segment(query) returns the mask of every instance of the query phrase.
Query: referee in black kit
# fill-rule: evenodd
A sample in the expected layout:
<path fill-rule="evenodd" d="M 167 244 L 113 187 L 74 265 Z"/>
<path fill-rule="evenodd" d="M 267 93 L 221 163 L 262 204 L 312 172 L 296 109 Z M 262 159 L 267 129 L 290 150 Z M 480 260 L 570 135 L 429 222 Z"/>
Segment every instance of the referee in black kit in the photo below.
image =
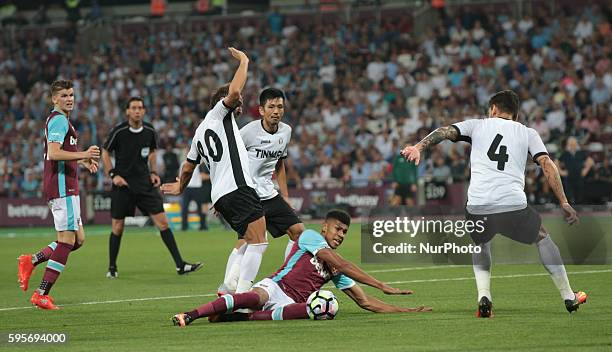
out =
<path fill-rule="evenodd" d="M 198 270 L 202 267 L 202 263 L 191 264 L 183 261 L 168 222 L 163 206 L 163 200 L 159 191 L 160 179 L 157 173 L 155 151 L 157 147 L 157 134 L 152 125 L 143 121 L 145 113 L 144 100 L 139 97 L 132 97 L 127 101 L 125 113 L 128 119 L 114 127 L 103 146 L 102 158 L 108 177 L 112 180 L 111 201 L 112 230 L 109 241 L 109 266 L 107 278 L 116 278 L 118 274 L 116 262 L 124 228 L 124 221 L 126 216 L 134 216 L 136 205 L 144 215 L 150 215 L 153 222 L 160 232 L 162 240 L 170 252 L 175 262 L 177 274 L 181 275 Z M 110 155 L 114 152 L 115 165 L 113 168 Z"/>

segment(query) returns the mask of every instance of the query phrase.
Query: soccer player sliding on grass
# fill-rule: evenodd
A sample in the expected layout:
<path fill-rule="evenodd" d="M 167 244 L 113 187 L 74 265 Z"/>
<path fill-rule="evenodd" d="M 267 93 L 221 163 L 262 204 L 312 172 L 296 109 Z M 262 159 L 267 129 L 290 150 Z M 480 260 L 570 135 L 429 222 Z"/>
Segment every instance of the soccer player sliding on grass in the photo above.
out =
<path fill-rule="evenodd" d="M 200 317 L 209 317 L 209 321 L 214 322 L 244 320 L 284 320 L 309 318 L 306 301 L 310 294 L 320 289 L 325 283 L 332 280 L 336 287 L 344 292 L 362 308 L 371 311 L 380 313 L 432 311 L 429 307 L 406 308 L 388 304 L 366 294 L 360 286 L 356 285 L 355 281 L 379 289 L 386 294 L 396 294 L 405 295 L 414 293 L 409 290 L 402 290 L 391 287 L 367 274 L 354 264 L 346 260 L 334 251 L 344 240 L 350 224 L 350 216 L 342 210 L 333 210 L 327 213 L 320 233 L 313 230 L 305 230 L 294 245 L 284 264 L 275 274 L 256 283 L 250 291 L 239 294 L 228 294 L 188 312 L 176 314 L 172 318 L 174 325 L 184 327 Z M 255 310 L 254 313 L 245 314 L 232 312 L 245 308 Z"/>
<path fill-rule="evenodd" d="M 524 175 L 528 153 L 541 168 L 548 183 L 559 201 L 565 219 L 570 226 L 578 221 L 578 216 L 566 198 L 559 173 L 554 163 L 550 158 L 540 137 L 536 131 L 517 122 L 519 109 L 519 99 L 516 93 L 510 90 L 504 90 L 493 95 L 489 101 L 488 118 L 468 120 L 437 129 L 414 146 L 407 145 L 400 153 L 409 161 L 413 161 L 418 165 L 421 158 L 421 153 L 444 140 L 465 141 L 472 144 L 470 158 L 471 175 L 466 212 L 468 220 L 485 222 L 485 229 L 482 233 L 472 232 L 471 237 L 482 250 L 473 254 L 473 266 L 478 292 L 478 304 L 477 317 L 492 317 L 492 307 L 490 287 L 491 267 L 491 240 L 498 233 L 524 244 L 536 244 L 542 264 L 550 274 L 564 301 L 566 309 L 571 313 L 587 300 L 587 295 L 583 292 L 575 292 L 571 289 L 564 265 L 558 248 L 542 225 L 540 215 L 528 205 L 524 190 L 525 180 Z"/>

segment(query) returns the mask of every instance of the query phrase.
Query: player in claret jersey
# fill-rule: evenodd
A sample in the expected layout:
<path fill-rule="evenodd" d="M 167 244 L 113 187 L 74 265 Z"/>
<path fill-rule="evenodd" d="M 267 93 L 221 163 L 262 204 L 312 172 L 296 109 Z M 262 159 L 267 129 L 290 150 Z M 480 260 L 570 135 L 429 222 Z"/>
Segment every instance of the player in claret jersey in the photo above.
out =
<path fill-rule="evenodd" d="M 550 158 L 540 137 L 534 129 L 525 126 L 518 122 L 519 102 L 518 96 L 512 90 L 504 90 L 493 95 L 489 101 L 488 118 L 468 120 L 437 129 L 414 146 L 406 146 L 401 152 L 404 157 L 418 165 L 421 153 L 429 147 L 447 139 L 454 142 L 465 141 L 472 144 L 470 157 L 471 173 L 466 211 L 467 219 L 475 221 L 484 221 L 485 225 L 482 233 L 472 232 L 471 236 L 474 242 L 481 247 L 481 251 L 473 254 L 473 266 L 478 292 L 478 317 L 492 317 L 492 307 L 490 287 L 490 277 L 491 259 L 490 242 L 497 233 L 501 234 L 521 243 L 537 245 L 541 260 L 564 300 L 566 308 L 570 313 L 578 309 L 580 305 L 586 302 L 587 296 L 584 292 L 575 292 L 571 289 L 559 250 L 541 223 L 541 218 L 537 212 L 528 206 L 524 189 L 524 177 L 526 162 L 529 154 L 540 167 L 559 202 L 566 221 L 571 225 L 578 222 L 578 216 L 566 198 L 558 170 Z"/>
<path fill-rule="evenodd" d="M 99 147 L 93 146 L 82 152 L 77 151 L 77 134 L 68 117 L 74 106 L 74 93 L 72 81 L 60 80 L 52 83 L 51 92 L 54 108 L 46 121 L 45 128 L 44 153 L 44 193 L 52 212 L 57 233 L 57 241 L 51 243 L 33 255 L 29 254 L 19 256 L 18 280 L 22 289 L 27 291 L 30 276 L 35 266 L 48 261 L 46 269 L 39 288 L 35 291 L 30 300 L 35 305 L 43 309 L 58 309 L 49 293 L 52 287 L 64 269 L 70 252 L 76 250 L 83 244 L 85 236 L 81 221 L 78 179 L 78 164 L 88 169 L 92 173 L 97 172 L 100 153 Z"/>
<path fill-rule="evenodd" d="M 273 275 L 256 283 L 250 291 L 242 294 L 228 294 L 188 312 L 176 314 L 172 318 L 174 325 L 184 327 L 200 317 L 208 317 L 211 322 L 243 320 L 284 320 L 309 318 L 306 303 L 308 296 L 319 289 L 330 280 L 362 308 L 371 311 L 381 313 L 431 311 L 429 307 L 406 308 L 388 304 L 366 294 L 356 281 L 378 289 L 387 294 L 411 294 L 413 291 L 394 288 L 374 278 L 352 263 L 342 257 L 334 251 L 343 243 L 350 224 L 350 216 L 342 210 L 331 210 L 327 214 L 320 233 L 313 230 L 305 230 L 294 244 L 285 264 Z M 246 314 L 231 313 L 244 308 L 255 310 L 255 312 Z"/>

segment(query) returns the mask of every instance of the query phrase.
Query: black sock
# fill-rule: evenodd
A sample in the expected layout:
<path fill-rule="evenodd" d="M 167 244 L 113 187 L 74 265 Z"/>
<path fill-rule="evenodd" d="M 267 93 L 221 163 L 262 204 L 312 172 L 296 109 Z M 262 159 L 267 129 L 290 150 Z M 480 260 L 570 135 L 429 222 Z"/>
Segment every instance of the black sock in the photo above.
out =
<path fill-rule="evenodd" d="M 165 230 L 160 231 L 161 237 L 164 243 L 170 252 L 175 262 L 177 268 L 182 268 L 184 263 L 180 254 L 172 232 L 169 228 Z"/>
<path fill-rule="evenodd" d="M 53 283 L 46 281 L 42 280 L 38 290 L 41 295 L 48 295 L 52 286 L 53 286 Z"/>
<path fill-rule="evenodd" d="M 116 270 L 116 262 L 120 246 L 122 236 L 118 236 L 114 234 L 111 232 L 109 240 L 109 268 L 115 268 Z"/>
<path fill-rule="evenodd" d="M 191 321 L 195 320 L 199 318 L 199 313 L 198 315 L 197 309 L 195 310 L 184 313 L 189 316 Z"/>
<path fill-rule="evenodd" d="M 203 229 L 207 227 L 206 220 L 206 216 L 204 213 L 200 215 L 200 229 Z"/>

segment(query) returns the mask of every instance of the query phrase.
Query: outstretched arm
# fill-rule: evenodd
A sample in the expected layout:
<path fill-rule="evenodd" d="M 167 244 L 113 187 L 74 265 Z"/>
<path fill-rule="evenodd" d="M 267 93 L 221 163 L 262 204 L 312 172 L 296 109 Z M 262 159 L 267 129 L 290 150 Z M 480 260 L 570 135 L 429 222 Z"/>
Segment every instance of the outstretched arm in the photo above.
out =
<path fill-rule="evenodd" d="M 564 192 L 563 186 L 559 172 L 555 164 L 547 154 L 538 157 L 536 161 L 542 168 L 545 177 L 548 183 L 559 202 L 565 215 L 565 220 L 571 225 L 579 221 L 576 211 L 570 205 Z"/>
<path fill-rule="evenodd" d="M 188 161 L 184 161 L 182 165 L 180 174 L 176 182 L 170 183 L 166 183 L 162 184 L 160 188 L 163 194 L 176 195 L 182 194 L 185 189 L 189 183 L 196 167 L 195 164 Z"/>
<path fill-rule="evenodd" d="M 451 126 L 439 127 L 424 138 L 420 142 L 413 146 L 407 145 L 405 147 L 401 152 L 401 155 L 405 157 L 409 161 L 414 161 L 417 166 L 420 161 L 420 153 L 428 149 L 430 146 L 435 145 L 445 140 L 456 141 L 459 135 L 457 128 Z"/>
<path fill-rule="evenodd" d="M 431 308 L 422 306 L 414 308 L 409 308 L 392 305 L 384 302 L 374 297 L 367 295 L 360 286 L 356 285 L 342 291 L 346 294 L 363 309 L 378 313 L 412 312 L 416 312 L 431 311 Z"/>
<path fill-rule="evenodd" d="M 390 286 L 366 273 L 356 265 L 345 259 L 331 249 L 329 248 L 323 248 L 317 252 L 316 256 L 330 265 L 340 272 L 353 279 L 364 284 L 378 289 L 382 291 L 386 294 L 412 294 L 412 291 L 408 290 L 401 290 Z"/>

